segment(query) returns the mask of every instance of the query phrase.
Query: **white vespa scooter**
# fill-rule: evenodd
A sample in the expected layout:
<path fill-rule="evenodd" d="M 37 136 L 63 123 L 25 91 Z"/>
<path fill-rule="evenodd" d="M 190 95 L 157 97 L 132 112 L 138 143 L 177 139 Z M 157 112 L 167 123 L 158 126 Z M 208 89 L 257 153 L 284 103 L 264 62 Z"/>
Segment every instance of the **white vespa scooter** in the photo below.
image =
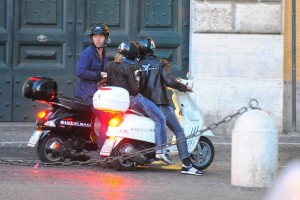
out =
<path fill-rule="evenodd" d="M 93 101 L 93 105 L 96 109 L 114 113 L 115 117 L 110 120 L 107 135 L 108 136 L 100 152 L 100 156 L 105 158 L 110 157 L 118 157 L 122 156 L 122 159 L 114 159 L 112 163 L 113 167 L 120 171 L 127 171 L 132 170 L 135 166 L 147 164 L 155 161 L 155 136 L 154 129 L 155 125 L 153 121 L 139 111 L 129 108 L 129 94 L 125 89 L 118 87 L 107 86 L 101 88 L 94 94 Z M 186 137 L 188 137 L 192 134 L 197 135 L 197 136 L 187 139 L 188 151 L 194 167 L 201 170 L 206 168 L 212 163 L 214 156 L 214 146 L 208 137 L 215 136 L 210 130 L 197 134 L 203 127 L 203 121 L 198 107 L 190 92 L 185 92 L 185 93 L 169 88 L 173 91 L 172 100 L 175 106 L 175 113 L 184 129 Z M 167 147 L 167 153 L 171 156 L 178 155 L 175 136 L 173 136 L 172 142 Z M 192 87 L 194 83 L 190 80 L 177 79 L 181 82 Z M 146 151 L 150 148 L 153 151 Z"/>

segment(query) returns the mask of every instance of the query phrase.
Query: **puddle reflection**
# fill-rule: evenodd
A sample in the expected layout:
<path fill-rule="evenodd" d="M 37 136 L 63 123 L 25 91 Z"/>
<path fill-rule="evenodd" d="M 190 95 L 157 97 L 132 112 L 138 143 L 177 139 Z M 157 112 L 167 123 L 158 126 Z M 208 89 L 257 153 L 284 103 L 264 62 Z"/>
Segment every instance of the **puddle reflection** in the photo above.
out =
<path fill-rule="evenodd" d="M 72 170 L 61 168 L 56 169 L 50 168 L 39 168 L 37 169 L 32 169 L 28 175 L 31 176 L 26 180 L 34 181 L 38 184 L 48 184 L 47 190 L 51 189 L 54 185 L 57 187 L 61 186 L 64 188 L 64 192 L 68 193 L 68 198 L 71 195 L 75 197 L 75 199 L 103 199 L 107 200 L 122 199 L 137 199 L 136 193 L 141 193 L 142 195 L 143 187 L 142 180 L 131 174 L 126 172 L 109 171 L 81 169 Z M 57 191 L 57 188 L 54 189 Z"/>

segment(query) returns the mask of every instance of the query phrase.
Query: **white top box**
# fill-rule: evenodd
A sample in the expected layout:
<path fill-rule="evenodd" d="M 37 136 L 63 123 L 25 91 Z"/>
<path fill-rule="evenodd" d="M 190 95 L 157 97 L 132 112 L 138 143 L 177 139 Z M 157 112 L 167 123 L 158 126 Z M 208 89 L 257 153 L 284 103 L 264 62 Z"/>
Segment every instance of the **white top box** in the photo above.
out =
<path fill-rule="evenodd" d="M 123 88 L 119 87 L 109 86 L 104 86 L 106 87 L 102 87 L 97 90 L 93 97 L 93 104 L 94 108 L 98 110 L 109 111 L 119 111 L 124 112 L 129 108 L 130 102 L 129 94 L 127 90 Z"/>

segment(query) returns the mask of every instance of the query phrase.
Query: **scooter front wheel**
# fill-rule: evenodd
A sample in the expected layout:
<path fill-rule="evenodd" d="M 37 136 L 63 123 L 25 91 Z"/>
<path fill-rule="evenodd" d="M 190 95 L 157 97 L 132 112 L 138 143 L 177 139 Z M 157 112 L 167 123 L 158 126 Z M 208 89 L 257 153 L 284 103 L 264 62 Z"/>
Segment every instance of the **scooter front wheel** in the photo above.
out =
<path fill-rule="evenodd" d="M 131 153 L 135 151 L 135 145 L 133 141 L 129 140 L 124 140 L 120 142 L 114 150 L 113 150 L 111 155 L 114 157 L 118 157 L 122 156 L 126 158 L 126 155 Z M 131 171 L 135 166 L 135 162 L 129 159 L 117 159 L 119 160 L 115 160 L 112 164 L 115 169 L 119 171 Z"/>
<path fill-rule="evenodd" d="M 52 134 L 49 134 L 44 137 L 39 143 L 37 147 L 37 154 L 39 158 L 42 162 L 49 162 L 47 163 L 54 162 L 59 162 L 63 161 L 63 158 L 61 154 L 58 150 L 59 149 L 61 149 L 61 147 L 65 141 L 65 138 L 58 134 L 54 134 L 56 133 Z"/>
<path fill-rule="evenodd" d="M 190 155 L 191 160 L 195 168 L 199 169 L 200 170 L 206 169 L 212 162 L 213 161 L 215 152 L 214 151 L 214 147 L 211 141 L 206 137 L 202 136 L 199 141 L 195 149 Z"/>

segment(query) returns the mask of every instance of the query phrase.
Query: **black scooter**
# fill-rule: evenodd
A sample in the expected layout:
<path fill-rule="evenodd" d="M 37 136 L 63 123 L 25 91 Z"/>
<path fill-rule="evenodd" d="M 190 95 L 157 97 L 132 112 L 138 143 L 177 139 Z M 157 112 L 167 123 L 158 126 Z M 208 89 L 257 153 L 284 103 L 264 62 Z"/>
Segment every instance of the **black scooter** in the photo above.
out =
<path fill-rule="evenodd" d="M 37 115 L 36 127 L 27 145 L 27 146 L 36 148 L 39 159 L 43 162 L 62 162 L 68 160 L 76 160 L 85 161 L 90 158 L 85 154 L 90 151 L 96 151 L 98 147 L 98 137 L 95 133 L 94 128 L 94 124 L 95 118 L 92 112 L 88 106 L 82 102 L 71 98 L 61 97 L 57 97 L 57 84 L 53 79 L 46 77 L 29 77 L 23 86 L 22 90 L 23 96 L 32 100 L 48 105 L 48 109 L 40 111 Z"/>

